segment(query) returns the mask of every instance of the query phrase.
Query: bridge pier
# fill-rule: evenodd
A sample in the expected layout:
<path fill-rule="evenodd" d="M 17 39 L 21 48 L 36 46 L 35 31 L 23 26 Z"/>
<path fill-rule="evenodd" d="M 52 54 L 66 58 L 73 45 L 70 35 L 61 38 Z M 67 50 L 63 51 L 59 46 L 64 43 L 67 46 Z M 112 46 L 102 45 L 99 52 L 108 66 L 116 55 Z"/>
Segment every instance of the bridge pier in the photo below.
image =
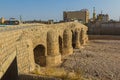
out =
<path fill-rule="evenodd" d="M 80 40 L 80 34 L 79 29 L 75 29 L 75 48 L 78 48 L 79 49 L 81 45 Z"/>
<path fill-rule="evenodd" d="M 58 35 L 54 34 L 57 33 L 53 30 L 52 30 L 48 32 L 47 35 L 47 51 L 46 64 L 48 67 L 57 66 L 61 63 L 61 55 L 59 51 L 58 37 L 59 39 Z"/>
<path fill-rule="evenodd" d="M 88 39 L 88 37 L 86 32 L 82 27 L 81 32 L 81 40 L 80 40 L 82 45 L 85 45 Z"/>
<path fill-rule="evenodd" d="M 63 54 L 62 52 L 63 55 L 69 54 L 72 54 L 73 53 L 72 42 L 72 33 L 69 29 L 65 29 L 64 33 L 63 34 L 63 52 L 62 50 Z"/>
<path fill-rule="evenodd" d="M 34 71 L 35 67 L 35 64 L 33 52 L 33 44 L 31 39 L 27 39 L 26 42 L 27 42 L 27 46 L 29 53 L 29 59 L 30 63 L 29 61 L 30 65 L 30 69 L 29 72 Z"/>

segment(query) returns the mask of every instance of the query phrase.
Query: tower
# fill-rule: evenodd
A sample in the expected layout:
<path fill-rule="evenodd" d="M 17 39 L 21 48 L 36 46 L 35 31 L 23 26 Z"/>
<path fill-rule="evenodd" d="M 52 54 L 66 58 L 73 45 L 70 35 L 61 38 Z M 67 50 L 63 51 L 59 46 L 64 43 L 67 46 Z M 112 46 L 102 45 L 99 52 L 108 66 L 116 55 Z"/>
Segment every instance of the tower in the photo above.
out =
<path fill-rule="evenodd" d="M 103 11 L 101 9 L 100 20 L 101 21 L 103 21 L 103 17 L 106 15 L 103 15 Z"/>
<path fill-rule="evenodd" d="M 1 17 L 0 22 L 2 24 L 4 24 L 5 20 L 5 18 L 3 17 Z"/>
<path fill-rule="evenodd" d="M 95 7 L 93 7 L 93 20 L 94 22 L 96 18 L 96 14 Z"/>

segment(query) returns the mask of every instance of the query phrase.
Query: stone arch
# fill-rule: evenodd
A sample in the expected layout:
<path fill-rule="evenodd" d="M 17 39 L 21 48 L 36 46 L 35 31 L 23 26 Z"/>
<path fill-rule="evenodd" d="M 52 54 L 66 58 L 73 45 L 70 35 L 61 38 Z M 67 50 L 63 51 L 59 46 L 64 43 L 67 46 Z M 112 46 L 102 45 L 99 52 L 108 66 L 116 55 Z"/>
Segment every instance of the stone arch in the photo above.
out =
<path fill-rule="evenodd" d="M 59 51 L 62 55 L 62 48 L 63 44 L 62 37 L 60 35 L 58 41 L 59 39 Z"/>
<path fill-rule="evenodd" d="M 34 55 L 35 63 L 43 67 L 47 66 L 46 65 L 46 61 L 45 50 L 45 46 L 41 44 L 39 45 L 37 45 L 34 49 Z"/>

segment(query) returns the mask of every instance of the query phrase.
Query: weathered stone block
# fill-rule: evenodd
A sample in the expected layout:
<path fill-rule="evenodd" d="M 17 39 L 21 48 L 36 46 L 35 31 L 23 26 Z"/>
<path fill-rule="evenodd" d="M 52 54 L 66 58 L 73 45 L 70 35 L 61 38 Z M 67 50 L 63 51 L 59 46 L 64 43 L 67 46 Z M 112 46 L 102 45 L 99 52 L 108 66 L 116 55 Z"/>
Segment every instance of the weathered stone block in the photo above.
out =
<path fill-rule="evenodd" d="M 61 55 L 57 55 L 55 56 L 47 56 L 46 59 L 46 66 L 48 67 L 52 67 L 60 65 L 61 61 Z"/>

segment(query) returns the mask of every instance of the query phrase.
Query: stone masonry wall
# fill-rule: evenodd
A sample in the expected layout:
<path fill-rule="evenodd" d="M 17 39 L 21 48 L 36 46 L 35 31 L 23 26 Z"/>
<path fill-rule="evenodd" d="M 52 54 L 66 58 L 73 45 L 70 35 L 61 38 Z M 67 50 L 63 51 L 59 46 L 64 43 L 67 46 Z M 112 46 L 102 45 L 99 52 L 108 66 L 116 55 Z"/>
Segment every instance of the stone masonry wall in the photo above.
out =
<path fill-rule="evenodd" d="M 90 24 L 88 25 L 89 31 L 88 29 L 88 34 L 93 35 L 120 35 L 120 22 L 115 22 L 101 23 L 99 22 L 94 24 Z"/>

